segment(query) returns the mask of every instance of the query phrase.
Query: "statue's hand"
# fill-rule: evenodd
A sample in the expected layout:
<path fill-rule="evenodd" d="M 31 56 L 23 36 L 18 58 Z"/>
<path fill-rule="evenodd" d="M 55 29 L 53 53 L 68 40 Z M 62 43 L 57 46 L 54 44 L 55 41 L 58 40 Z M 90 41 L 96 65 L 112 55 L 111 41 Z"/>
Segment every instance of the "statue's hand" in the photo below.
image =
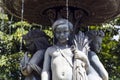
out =
<path fill-rule="evenodd" d="M 75 59 L 81 59 L 84 58 L 84 56 L 86 56 L 84 52 L 82 52 L 83 51 L 78 48 L 78 45 L 75 39 L 74 42 L 76 44 L 71 46 L 71 50 L 73 52 L 74 56 Z M 84 56 L 83 56 L 84 55 Z"/>
<path fill-rule="evenodd" d="M 84 53 L 81 51 L 76 49 L 74 52 L 74 58 L 77 59 L 81 59 L 81 60 L 86 57 L 85 53 Z"/>
<path fill-rule="evenodd" d="M 76 36 L 75 34 L 75 38 L 74 42 L 76 46 L 76 48 L 83 52 L 87 54 L 89 50 L 89 44 L 88 46 L 89 43 L 88 38 L 83 32 L 79 31 L 79 32 Z"/>
<path fill-rule="evenodd" d="M 26 52 L 23 57 L 21 61 L 20 62 L 20 66 L 21 70 L 24 70 L 26 68 L 29 61 L 28 53 Z"/>

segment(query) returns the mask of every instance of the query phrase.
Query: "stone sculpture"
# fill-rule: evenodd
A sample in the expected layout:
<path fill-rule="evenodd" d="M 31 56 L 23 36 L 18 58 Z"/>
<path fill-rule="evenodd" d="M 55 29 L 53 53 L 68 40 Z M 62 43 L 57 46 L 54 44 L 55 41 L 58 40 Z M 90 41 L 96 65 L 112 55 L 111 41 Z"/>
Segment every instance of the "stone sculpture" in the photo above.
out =
<path fill-rule="evenodd" d="M 99 53 L 101 49 L 102 37 L 103 39 L 104 35 L 103 31 L 97 31 L 94 30 L 86 32 L 87 36 L 88 36 L 90 43 L 90 51 L 88 52 L 88 56 L 90 63 L 90 69 L 88 70 L 90 70 L 88 74 L 88 80 L 108 80 L 108 74 L 106 70 L 101 62 L 98 57 L 96 53 Z"/>
<path fill-rule="evenodd" d="M 21 71 L 24 76 L 25 76 L 25 80 L 41 80 L 41 71 L 43 64 L 44 57 L 44 53 L 46 49 L 49 45 L 48 38 L 45 33 L 37 29 L 35 30 L 29 31 L 25 36 L 24 34 L 23 39 L 26 43 L 27 51 L 21 61 Z M 32 56 L 30 58 L 28 55 L 28 54 Z"/>
<path fill-rule="evenodd" d="M 101 31 L 87 31 L 85 34 L 82 32 L 80 30 L 78 34 L 74 34 L 73 31 L 73 27 L 72 23 L 65 19 L 58 19 L 57 22 L 56 20 L 52 26 L 52 27 L 54 35 L 54 42 L 53 46 L 50 46 L 48 40 L 48 36 L 43 32 L 39 30 L 33 30 L 29 32 L 25 35 L 23 36 L 23 40 L 25 40 L 27 48 L 27 51 L 21 61 L 21 70 L 22 74 L 26 77 L 25 80 L 108 80 L 108 74 L 103 65 L 100 61 L 96 53 L 100 52 L 101 44 L 104 33 Z M 31 57 L 28 56 L 29 53 L 31 53 Z M 45 57 L 44 55 L 45 52 Z M 44 66 L 43 64 L 44 61 Z M 42 74 L 41 72 L 42 70 Z"/>
<path fill-rule="evenodd" d="M 54 45 L 50 47 L 46 50 L 44 63 L 42 72 L 41 77 L 42 80 L 50 80 L 50 77 L 52 77 L 52 80 L 88 80 L 87 77 L 87 70 L 89 67 L 89 62 L 87 57 L 85 53 L 84 53 L 78 49 L 77 49 L 75 45 L 74 45 L 75 47 L 74 49 L 72 45 L 75 44 L 72 42 L 75 40 L 72 40 L 73 38 L 72 34 L 73 30 L 73 26 L 68 20 L 64 19 L 60 19 L 58 20 L 54 23 L 52 27 L 54 32 L 55 37 L 54 41 L 55 39 L 55 45 Z M 52 72 L 52 76 L 50 76 L 50 71 Z M 72 49 L 71 47 L 72 46 Z"/>

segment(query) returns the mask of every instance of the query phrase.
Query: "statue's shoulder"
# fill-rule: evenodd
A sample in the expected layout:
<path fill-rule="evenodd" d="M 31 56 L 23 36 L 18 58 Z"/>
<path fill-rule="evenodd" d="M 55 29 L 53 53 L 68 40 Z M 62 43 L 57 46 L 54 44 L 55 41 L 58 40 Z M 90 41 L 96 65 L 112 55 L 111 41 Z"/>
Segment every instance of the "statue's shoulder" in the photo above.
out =
<path fill-rule="evenodd" d="M 88 56 L 92 56 L 97 55 L 94 51 L 89 51 L 88 54 Z"/>
<path fill-rule="evenodd" d="M 90 61 L 94 60 L 94 56 L 98 56 L 97 55 L 94 51 L 89 51 L 88 54 L 88 58 Z"/>
<path fill-rule="evenodd" d="M 48 47 L 46 51 L 46 52 L 53 53 L 55 50 L 56 52 L 56 48 L 57 49 L 55 45 Z"/>
<path fill-rule="evenodd" d="M 39 50 L 38 50 L 34 53 L 44 53 L 45 51 L 45 49 L 41 50 L 43 49 Z"/>

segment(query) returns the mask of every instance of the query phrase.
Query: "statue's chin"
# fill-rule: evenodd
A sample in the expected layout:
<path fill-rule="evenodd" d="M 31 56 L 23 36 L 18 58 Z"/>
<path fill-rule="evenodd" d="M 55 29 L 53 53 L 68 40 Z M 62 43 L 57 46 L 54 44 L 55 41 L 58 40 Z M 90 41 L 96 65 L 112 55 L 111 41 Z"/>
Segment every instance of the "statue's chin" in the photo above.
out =
<path fill-rule="evenodd" d="M 67 40 L 65 39 L 61 39 L 60 38 L 59 43 L 63 44 L 67 42 Z"/>

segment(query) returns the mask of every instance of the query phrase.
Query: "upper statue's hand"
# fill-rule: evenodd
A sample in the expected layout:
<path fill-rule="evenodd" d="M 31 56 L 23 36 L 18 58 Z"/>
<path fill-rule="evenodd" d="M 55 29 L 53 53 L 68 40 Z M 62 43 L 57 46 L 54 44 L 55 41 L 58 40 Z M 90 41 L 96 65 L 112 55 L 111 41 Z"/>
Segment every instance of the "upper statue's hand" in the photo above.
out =
<path fill-rule="evenodd" d="M 20 66 L 21 70 L 24 70 L 26 68 L 29 61 L 28 53 L 26 52 L 23 57 L 21 61 L 20 62 Z"/>
<path fill-rule="evenodd" d="M 74 43 L 76 48 L 86 54 L 88 53 L 89 49 L 89 44 L 88 46 L 89 43 L 88 38 L 83 32 L 79 31 L 80 32 L 76 35 L 75 36 Z"/>

